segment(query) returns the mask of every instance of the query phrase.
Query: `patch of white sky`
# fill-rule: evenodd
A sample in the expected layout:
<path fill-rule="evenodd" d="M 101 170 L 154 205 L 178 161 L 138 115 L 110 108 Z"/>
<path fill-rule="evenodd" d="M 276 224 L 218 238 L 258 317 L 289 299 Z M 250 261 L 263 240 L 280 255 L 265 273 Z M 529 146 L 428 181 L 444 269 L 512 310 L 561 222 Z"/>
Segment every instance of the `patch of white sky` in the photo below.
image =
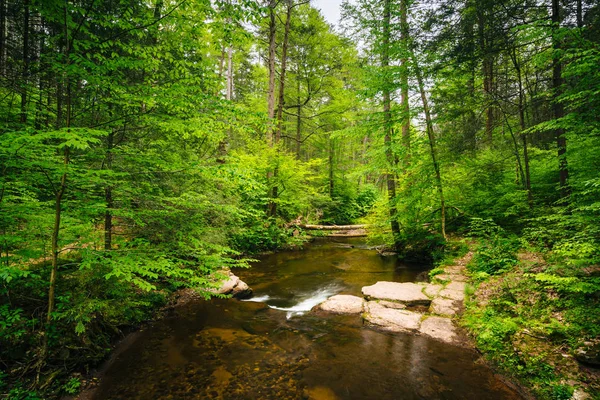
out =
<path fill-rule="evenodd" d="M 322 14 L 328 23 L 332 25 L 339 26 L 341 13 L 341 5 L 344 0 L 312 0 L 311 2 L 312 6 L 320 10 Z"/>

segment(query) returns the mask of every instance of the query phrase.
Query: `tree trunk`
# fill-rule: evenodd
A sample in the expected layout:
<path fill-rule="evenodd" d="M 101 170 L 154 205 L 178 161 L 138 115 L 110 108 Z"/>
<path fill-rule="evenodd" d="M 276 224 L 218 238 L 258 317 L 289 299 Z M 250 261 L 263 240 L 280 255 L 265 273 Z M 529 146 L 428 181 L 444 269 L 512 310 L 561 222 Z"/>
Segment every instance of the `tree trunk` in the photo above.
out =
<path fill-rule="evenodd" d="M 227 83 L 226 96 L 226 100 L 230 101 L 232 99 L 233 93 L 233 59 L 232 61 L 233 53 L 233 49 L 231 44 L 228 48 L 227 53 Z"/>
<path fill-rule="evenodd" d="M 493 60 L 490 43 L 488 42 L 486 32 L 487 18 L 484 7 L 480 4 L 477 7 L 478 25 L 479 45 L 482 56 L 483 91 L 484 92 L 485 110 L 486 117 L 485 128 L 486 136 L 488 144 L 491 146 L 493 142 L 494 110 L 491 99 L 493 90 Z"/>
<path fill-rule="evenodd" d="M 0 0 L 0 72 L 2 76 L 6 76 L 7 49 L 7 11 L 6 6 L 7 0 Z"/>
<path fill-rule="evenodd" d="M 285 83 L 287 63 L 287 55 L 289 38 L 290 24 L 293 5 L 292 0 L 288 0 L 287 2 L 286 21 L 284 31 L 284 36 L 282 46 L 281 66 L 279 88 L 277 115 L 277 127 L 275 141 L 276 143 L 280 142 L 283 120 L 283 109 L 285 100 L 284 96 L 285 92 Z"/>
<path fill-rule="evenodd" d="M 269 125 L 267 126 L 266 137 L 268 145 L 274 147 L 275 92 L 275 78 L 276 72 L 275 68 L 276 32 L 276 20 L 275 11 L 278 1 L 276 0 L 269 0 L 268 4 L 269 12 L 269 28 L 268 39 L 269 43 L 268 52 L 268 65 L 269 75 L 267 100 Z M 276 215 L 276 204 L 274 200 L 275 196 L 277 196 L 277 188 L 273 187 L 268 194 L 269 200 L 267 206 L 267 213 L 270 217 Z M 267 181 L 271 181 L 274 175 L 274 171 L 267 171 Z"/>
<path fill-rule="evenodd" d="M 112 190 L 112 186 L 107 185 L 105 189 L 105 197 L 106 209 L 105 213 L 104 234 L 104 246 L 105 250 L 112 250 L 112 229 L 113 225 L 112 216 L 113 203 Z M 113 153 L 114 131 L 112 131 L 108 134 L 107 141 L 106 164 L 106 169 L 110 171 L 112 167 Z"/>
<path fill-rule="evenodd" d="M 302 123 L 301 119 L 302 107 L 300 101 L 300 95 L 301 83 L 299 75 L 299 70 L 297 76 L 297 101 L 298 107 L 296 123 L 296 158 L 300 161 L 301 139 L 301 129 Z"/>
<path fill-rule="evenodd" d="M 421 72 L 416 58 L 413 53 L 413 60 L 415 72 L 417 79 L 422 102 L 426 120 L 426 131 L 427 133 L 432 161 L 434 167 L 440 200 L 441 220 L 441 232 L 443 237 L 446 238 L 446 209 L 444 193 L 439 164 L 437 160 L 435 146 L 435 140 L 432 121 L 424 86 Z"/>
<path fill-rule="evenodd" d="M 381 59 L 381 65 L 383 72 L 384 79 L 383 86 L 383 110 L 384 140 L 386 156 L 389 170 L 386 175 L 388 194 L 390 221 L 395 248 L 399 248 L 400 244 L 399 240 L 400 228 L 397 218 L 396 197 L 396 182 L 395 180 L 396 158 L 392 149 L 393 134 L 391 108 L 391 87 L 389 65 L 390 39 L 391 0 L 384 0 L 383 31 L 383 43 Z"/>
<path fill-rule="evenodd" d="M 557 32 L 560 27 L 561 17 L 560 0 L 552 0 L 553 46 L 554 51 L 553 60 L 553 77 L 552 81 L 553 87 L 553 117 L 557 120 L 564 116 L 564 109 L 562 104 L 558 99 L 561 94 L 562 78 L 562 67 L 560 57 L 558 53 L 561 47 Z M 564 129 L 560 128 L 555 130 L 555 135 L 557 143 L 557 152 L 559 164 L 559 182 L 561 197 L 565 200 L 570 194 L 570 189 L 568 185 L 568 166 L 566 154 L 567 148 L 567 143 Z"/>
<path fill-rule="evenodd" d="M 577 0 L 576 8 L 577 20 L 577 26 L 578 28 L 582 28 L 583 26 L 583 15 L 582 4 L 582 0 Z"/>
<path fill-rule="evenodd" d="M 402 142 L 405 150 L 404 164 L 406 168 L 410 163 L 410 122 L 409 95 L 408 72 L 408 61 L 409 26 L 407 17 L 408 11 L 407 0 L 401 0 L 400 5 L 400 19 L 401 39 L 403 55 L 402 55 L 400 60 L 401 68 L 401 110 L 403 123 L 402 126 Z"/>
<path fill-rule="evenodd" d="M 523 148 L 524 176 L 524 187 L 527 192 L 529 209 L 533 207 L 533 196 L 531 186 L 530 171 L 527 140 L 527 135 L 524 133 L 526 128 L 525 115 L 525 98 L 520 65 L 515 48 L 512 51 L 512 59 L 517 75 L 519 91 L 518 102 L 519 115 L 520 133 L 520 137 L 522 142 Z"/>
<path fill-rule="evenodd" d="M 273 125 L 275 114 L 275 77 L 276 73 L 275 68 L 276 33 L 276 24 L 275 9 L 277 4 L 277 0 L 269 0 L 269 31 L 268 66 L 269 73 L 268 88 L 268 116 L 270 124 L 267 130 L 267 141 L 271 147 L 273 145 Z"/>
<path fill-rule="evenodd" d="M 30 47 L 29 42 L 30 32 L 30 15 L 29 0 L 24 0 L 23 39 L 23 44 L 22 61 L 23 63 L 21 89 L 21 106 L 20 123 L 27 123 L 27 104 L 28 88 L 29 66 L 29 57 Z"/>
<path fill-rule="evenodd" d="M 329 171 L 329 195 L 332 200 L 334 196 L 334 190 L 335 186 L 334 179 L 334 140 L 330 135 L 328 139 L 329 143 L 329 153 L 328 157 Z"/>

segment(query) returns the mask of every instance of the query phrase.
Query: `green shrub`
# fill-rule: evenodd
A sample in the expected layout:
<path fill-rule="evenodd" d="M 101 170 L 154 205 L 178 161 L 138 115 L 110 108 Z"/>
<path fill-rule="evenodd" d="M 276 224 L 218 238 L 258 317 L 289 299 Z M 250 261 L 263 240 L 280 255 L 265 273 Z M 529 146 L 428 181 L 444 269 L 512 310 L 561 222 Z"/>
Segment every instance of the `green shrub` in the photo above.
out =
<path fill-rule="evenodd" d="M 516 252 L 520 246 L 516 240 L 497 236 L 493 236 L 488 239 L 484 239 L 478 248 L 471 262 L 468 267 L 473 272 L 484 272 L 488 274 L 495 274 L 509 270 L 518 263 Z"/>

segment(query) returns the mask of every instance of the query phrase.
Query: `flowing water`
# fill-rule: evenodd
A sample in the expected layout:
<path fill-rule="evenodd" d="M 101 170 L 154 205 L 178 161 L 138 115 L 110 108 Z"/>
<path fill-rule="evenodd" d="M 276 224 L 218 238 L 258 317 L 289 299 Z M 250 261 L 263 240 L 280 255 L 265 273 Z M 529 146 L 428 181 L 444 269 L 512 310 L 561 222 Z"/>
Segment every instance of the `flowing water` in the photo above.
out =
<path fill-rule="evenodd" d="M 380 281 L 423 281 L 427 266 L 398 263 L 393 257 L 382 258 L 355 238 L 341 241 L 321 240 L 309 245 L 306 250 L 283 252 L 263 257 L 252 269 L 233 271 L 254 289 L 254 297 L 246 301 L 220 300 L 192 302 L 176 309 L 172 315 L 132 337 L 107 365 L 100 386 L 91 394 L 94 399 L 346 399 L 522 399 L 519 395 L 484 366 L 477 362 L 477 356 L 470 351 L 438 342 L 422 336 L 383 333 L 364 326 L 359 316 L 342 316 L 309 311 L 312 307 L 335 293 L 360 295 L 360 287 Z"/>

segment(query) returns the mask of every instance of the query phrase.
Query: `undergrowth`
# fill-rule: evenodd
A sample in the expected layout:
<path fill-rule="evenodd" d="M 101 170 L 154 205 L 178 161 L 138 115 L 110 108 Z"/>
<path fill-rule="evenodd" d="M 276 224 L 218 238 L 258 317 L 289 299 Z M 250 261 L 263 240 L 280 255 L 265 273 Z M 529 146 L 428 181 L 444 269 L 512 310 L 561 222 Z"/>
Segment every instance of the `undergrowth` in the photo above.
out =
<path fill-rule="evenodd" d="M 578 350 L 586 343 L 597 341 L 600 336 L 600 269 L 595 258 L 588 253 L 564 252 L 566 246 L 549 249 L 532 248 L 518 249 L 528 244 L 518 240 L 489 221 L 478 220 L 473 223 L 472 235 L 477 238 L 478 244 L 472 261 L 468 266 L 472 281 L 479 286 L 473 298 L 466 303 L 466 309 L 461 322 L 473 336 L 477 346 L 502 372 L 516 378 L 532 391 L 538 398 L 546 400 L 569 400 L 577 388 L 583 389 L 595 399 L 600 399 L 600 379 L 597 373 L 591 373 L 575 359 Z"/>

